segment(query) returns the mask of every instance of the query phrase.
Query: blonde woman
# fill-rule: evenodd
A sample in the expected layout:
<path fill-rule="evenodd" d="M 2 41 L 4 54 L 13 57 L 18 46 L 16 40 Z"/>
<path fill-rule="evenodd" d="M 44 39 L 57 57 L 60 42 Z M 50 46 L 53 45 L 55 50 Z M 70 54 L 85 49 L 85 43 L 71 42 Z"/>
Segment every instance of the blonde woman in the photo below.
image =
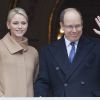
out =
<path fill-rule="evenodd" d="M 21 8 L 15 8 L 9 11 L 11 12 L 8 13 L 7 22 L 7 27 L 10 31 L 0 40 L 0 75 L 0 96 L 11 96 L 15 97 L 24 96 L 34 96 L 33 85 L 33 84 L 35 80 L 38 68 L 38 53 L 36 49 L 35 48 L 28 45 L 28 39 L 23 35 L 26 33 L 28 25 L 28 17 L 25 11 Z"/>

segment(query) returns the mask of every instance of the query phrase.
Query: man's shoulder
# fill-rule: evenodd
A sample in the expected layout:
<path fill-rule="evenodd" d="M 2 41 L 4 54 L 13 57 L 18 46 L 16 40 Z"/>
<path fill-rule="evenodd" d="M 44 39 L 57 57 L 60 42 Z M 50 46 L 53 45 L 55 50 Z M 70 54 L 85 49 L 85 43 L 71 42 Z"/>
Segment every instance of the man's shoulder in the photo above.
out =
<path fill-rule="evenodd" d="M 60 40 L 56 40 L 52 42 L 49 44 L 48 44 L 40 49 L 39 51 L 45 51 L 45 52 L 49 50 L 55 50 L 55 48 L 60 47 L 58 46 L 62 44 L 61 43 L 62 39 L 58 39 Z"/>
<path fill-rule="evenodd" d="M 56 40 L 52 42 L 43 48 L 50 48 L 59 46 L 62 40 L 63 39 L 58 39 L 60 40 Z"/>
<path fill-rule="evenodd" d="M 100 42 L 100 38 L 95 37 L 91 36 L 86 36 L 84 35 L 82 36 L 83 40 L 87 41 L 96 42 Z"/>
<path fill-rule="evenodd" d="M 98 43 L 100 42 L 100 38 L 94 37 L 90 37 L 92 36 L 88 37 L 87 37 L 90 41 Z"/>
<path fill-rule="evenodd" d="M 100 38 L 90 36 L 86 36 L 85 40 L 88 41 L 85 43 L 95 44 L 95 46 L 100 46 Z"/>

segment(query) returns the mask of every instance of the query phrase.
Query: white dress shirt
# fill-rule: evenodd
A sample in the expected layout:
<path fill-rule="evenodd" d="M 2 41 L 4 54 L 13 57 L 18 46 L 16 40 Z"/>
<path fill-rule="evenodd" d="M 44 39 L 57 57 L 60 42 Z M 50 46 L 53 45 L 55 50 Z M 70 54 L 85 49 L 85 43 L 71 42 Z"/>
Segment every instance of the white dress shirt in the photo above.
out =
<path fill-rule="evenodd" d="M 72 43 L 67 39 L 66 39 L 64 35 L 65 43 L 66 47 L 68 56 L 68 58 L 71 50 L 72 45 L 71 47 L 70 43 Z M 75 41 L 75 53 L 76 53 L 78 42 L 79 41 Z"/>

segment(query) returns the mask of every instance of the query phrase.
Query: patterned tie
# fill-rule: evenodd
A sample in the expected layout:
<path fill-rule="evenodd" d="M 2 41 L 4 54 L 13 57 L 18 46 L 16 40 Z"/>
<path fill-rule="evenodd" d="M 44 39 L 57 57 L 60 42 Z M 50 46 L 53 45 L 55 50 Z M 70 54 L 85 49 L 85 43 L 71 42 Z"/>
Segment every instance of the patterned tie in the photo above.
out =
<path fill-rule="evenodd" d="M 72 64 L 75 54 L 75 42 L 72 42 L 70 43 L 71 47 L 70 54 L 69 55 L 69 59 Z"/>

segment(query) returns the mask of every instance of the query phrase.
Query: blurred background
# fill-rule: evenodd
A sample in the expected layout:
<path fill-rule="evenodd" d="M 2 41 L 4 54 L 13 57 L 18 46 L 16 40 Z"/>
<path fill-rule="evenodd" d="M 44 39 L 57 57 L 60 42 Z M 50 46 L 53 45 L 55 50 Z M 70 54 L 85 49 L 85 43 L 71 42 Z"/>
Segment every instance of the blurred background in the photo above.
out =
<path fill-rule="evenodd" d="M 63 34 L 61 30 L 60 31 L 59 20 L 59 15 L 62 9 L 70 7 L 74 7 L 78 9 L 79 9 L 83 16 L 83 22 L 84 26 L 83 30 L 83 34 L 88 35 L 95 37 L 100 38 L 100 36 L 99 36 L 95 34 L 94 33 L 92 29 L 95 28 L 99 29 L 99 28 L 96 24 L 94 18 L 98 15 L 100 15 L 100 0 L 2 0 L 0 4 L 0 38 L 1 38 L 7 33 L 6 24 L 6 20 L 9 10 L 15 7 L 21 7 L 26 10 L 27 13 L 29 18 L 29 25 L 27 33 L 24 35 L 29 38 L 29 44 L 39 49 L 52 42 L 60 38 Z"/>

